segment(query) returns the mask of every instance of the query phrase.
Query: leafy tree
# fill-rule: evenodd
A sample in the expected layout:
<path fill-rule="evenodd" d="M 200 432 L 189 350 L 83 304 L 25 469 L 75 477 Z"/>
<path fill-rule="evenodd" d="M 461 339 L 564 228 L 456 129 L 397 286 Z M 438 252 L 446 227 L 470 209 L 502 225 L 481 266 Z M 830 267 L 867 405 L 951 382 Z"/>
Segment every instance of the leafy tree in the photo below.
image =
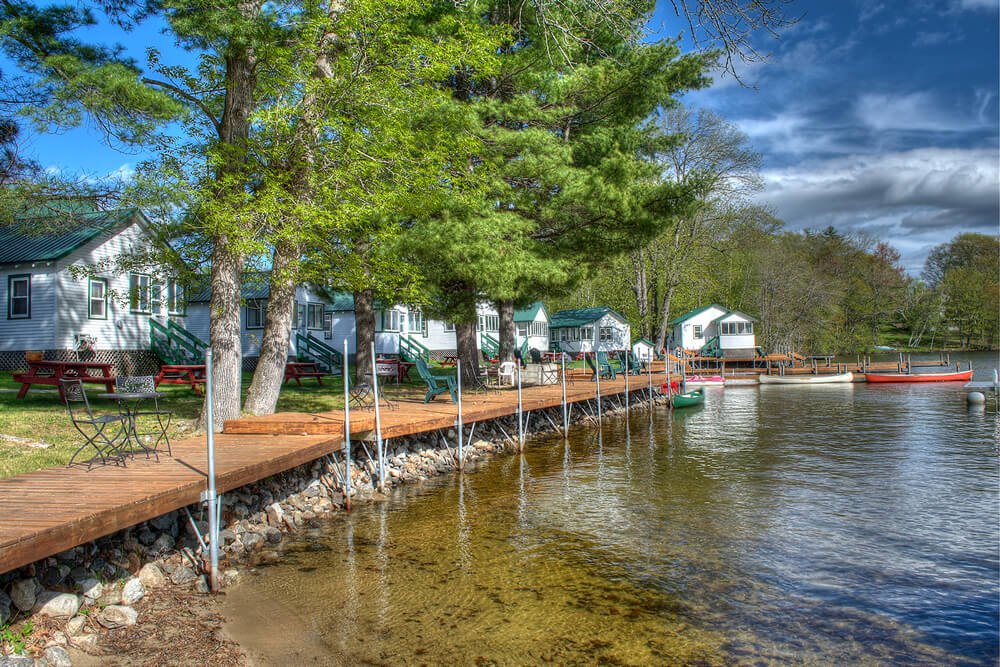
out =
<path fill-rule="evenodd" d="M 976 344 L 994 347 L 1000 337 L 1000 316 L 998 312 L 1000 297 L 1000 237 L 971 233 L 962 233 L 947 243 L 935 247 L 929 255 L 925 266 L 924 275 L 930 284 L 939 290 L 943 304 L 944 316 L 949 324 L 957 329 L 960 346 L 970 347 Z"/>

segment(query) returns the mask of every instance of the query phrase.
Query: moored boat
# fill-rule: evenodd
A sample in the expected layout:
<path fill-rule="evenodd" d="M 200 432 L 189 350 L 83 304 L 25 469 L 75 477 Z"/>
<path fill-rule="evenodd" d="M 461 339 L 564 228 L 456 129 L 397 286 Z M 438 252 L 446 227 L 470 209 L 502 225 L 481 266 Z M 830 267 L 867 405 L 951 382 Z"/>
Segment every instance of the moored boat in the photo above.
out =
<path fill-rule="evenodd" d="M 676 394 L 671 397 L 672 405 L 675 408 L 689 407 L 699 405 L 704 402 L 704 391 L 703 387 L 698 389 L 684 394 Z"/>
<path fill-rule="evenodd" d="M 864 378 L 870 383 L 926 382 L 956 382 L 960 381 L 965 382 L 971 380 L 974 371 L 970 369 L 965 371 L 958 371 L 904 374 L 900 373 L 885 374 L 877 373 L 866 373 Z"/>
<path fill-rule="evenodd" d="M 724 386 L 725 382 L 724 378 L 721 376 L 703 377 L 699 375 L 695 375 L 690 377 L 685 378 L 685 386 L 688 387 Z"/>
<path fill-rule="evenodd" d="M 759 380 L 760 384 L 778 384 L 801 385 L 842 383 L 849 383 L 854 381 L 854 374 L 851 372 L 832 375 L 814 375 L 804 376 L 786 375 L 782 376 L 774 375 L 760 375 Z"/>

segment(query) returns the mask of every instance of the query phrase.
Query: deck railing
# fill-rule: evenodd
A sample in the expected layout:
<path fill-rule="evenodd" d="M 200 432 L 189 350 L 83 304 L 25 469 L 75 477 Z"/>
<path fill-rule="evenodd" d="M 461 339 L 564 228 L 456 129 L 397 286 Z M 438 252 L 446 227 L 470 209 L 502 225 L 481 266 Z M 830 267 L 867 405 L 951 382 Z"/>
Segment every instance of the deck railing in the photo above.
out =
<path fill-rule="evenodd" d="M 404 361 L 411 363 L 416 363 L 417 359 L 422 359 L 426 362 L 430 362 L 430 350 L 425 346 L 411 337 L 401 334 L 399 338 L 399 344 L 400 354 Z"/>

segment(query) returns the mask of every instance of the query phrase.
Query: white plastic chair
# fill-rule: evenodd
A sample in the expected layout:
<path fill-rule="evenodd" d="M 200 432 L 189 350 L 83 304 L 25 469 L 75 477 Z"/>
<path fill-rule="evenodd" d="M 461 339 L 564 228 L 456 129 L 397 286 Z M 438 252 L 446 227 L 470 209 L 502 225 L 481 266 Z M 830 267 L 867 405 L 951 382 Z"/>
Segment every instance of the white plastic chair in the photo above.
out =
<path fill-rule="evenodd" d="M 505 377 L 509 379 L 509 385 L 514 386 L 516 380 L 515 379 L 517 362 L 507 361 L 500 364 L 498 371 L 498 384 L 502 385 Z"/>

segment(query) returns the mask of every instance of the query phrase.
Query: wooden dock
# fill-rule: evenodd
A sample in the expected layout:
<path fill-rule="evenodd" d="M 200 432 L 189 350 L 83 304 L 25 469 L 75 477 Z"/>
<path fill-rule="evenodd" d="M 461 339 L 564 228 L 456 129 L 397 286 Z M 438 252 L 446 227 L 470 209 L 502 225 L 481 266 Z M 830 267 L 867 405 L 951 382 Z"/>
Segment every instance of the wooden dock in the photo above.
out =
<path fill-rule="evenodd" d="M 197 502 L 207 487 L 206 438 L 202 437 L 172 442 L 172 457 L 162 453 L 157 461 L 139 456 L 124 467 L 99 465 L 88 471 L 82 467 L 46 469 L 0 480 L 0 574 Z M 226 421 L 225 432 L 215 438 L 217 487 L 221 494 L 341 450 L 344 431 L 343 412 L 327 413 L 286 413 Z M 426 405 L 417 400 L 398 401 L 395 408 L 381 410 L 383 437 L 391 439 L 455 426 L 458 408 L 444 395 Z M 517 391 L 508 391 L 463 394 L 462 420 L 465 425 L 517 413 Z M 526 388 L 521 392 L 524 412 L 562 405 L 561 384 Z M 595 384 L 586 375 L 568 375 L 567 403 L 573 403 L 595 398 Z M 374 410 L 351 410 L 351 438 L 371 439 L 374 426 Z M 622 394 L 626 386 L 621 375 L 616 382 L 601 381 L 601 396 Z M 629 377 L 632 392 L 649 387 L 649 375 Z M 652 374 L 654 388 L 666 381 L 665 374 Z"/>

